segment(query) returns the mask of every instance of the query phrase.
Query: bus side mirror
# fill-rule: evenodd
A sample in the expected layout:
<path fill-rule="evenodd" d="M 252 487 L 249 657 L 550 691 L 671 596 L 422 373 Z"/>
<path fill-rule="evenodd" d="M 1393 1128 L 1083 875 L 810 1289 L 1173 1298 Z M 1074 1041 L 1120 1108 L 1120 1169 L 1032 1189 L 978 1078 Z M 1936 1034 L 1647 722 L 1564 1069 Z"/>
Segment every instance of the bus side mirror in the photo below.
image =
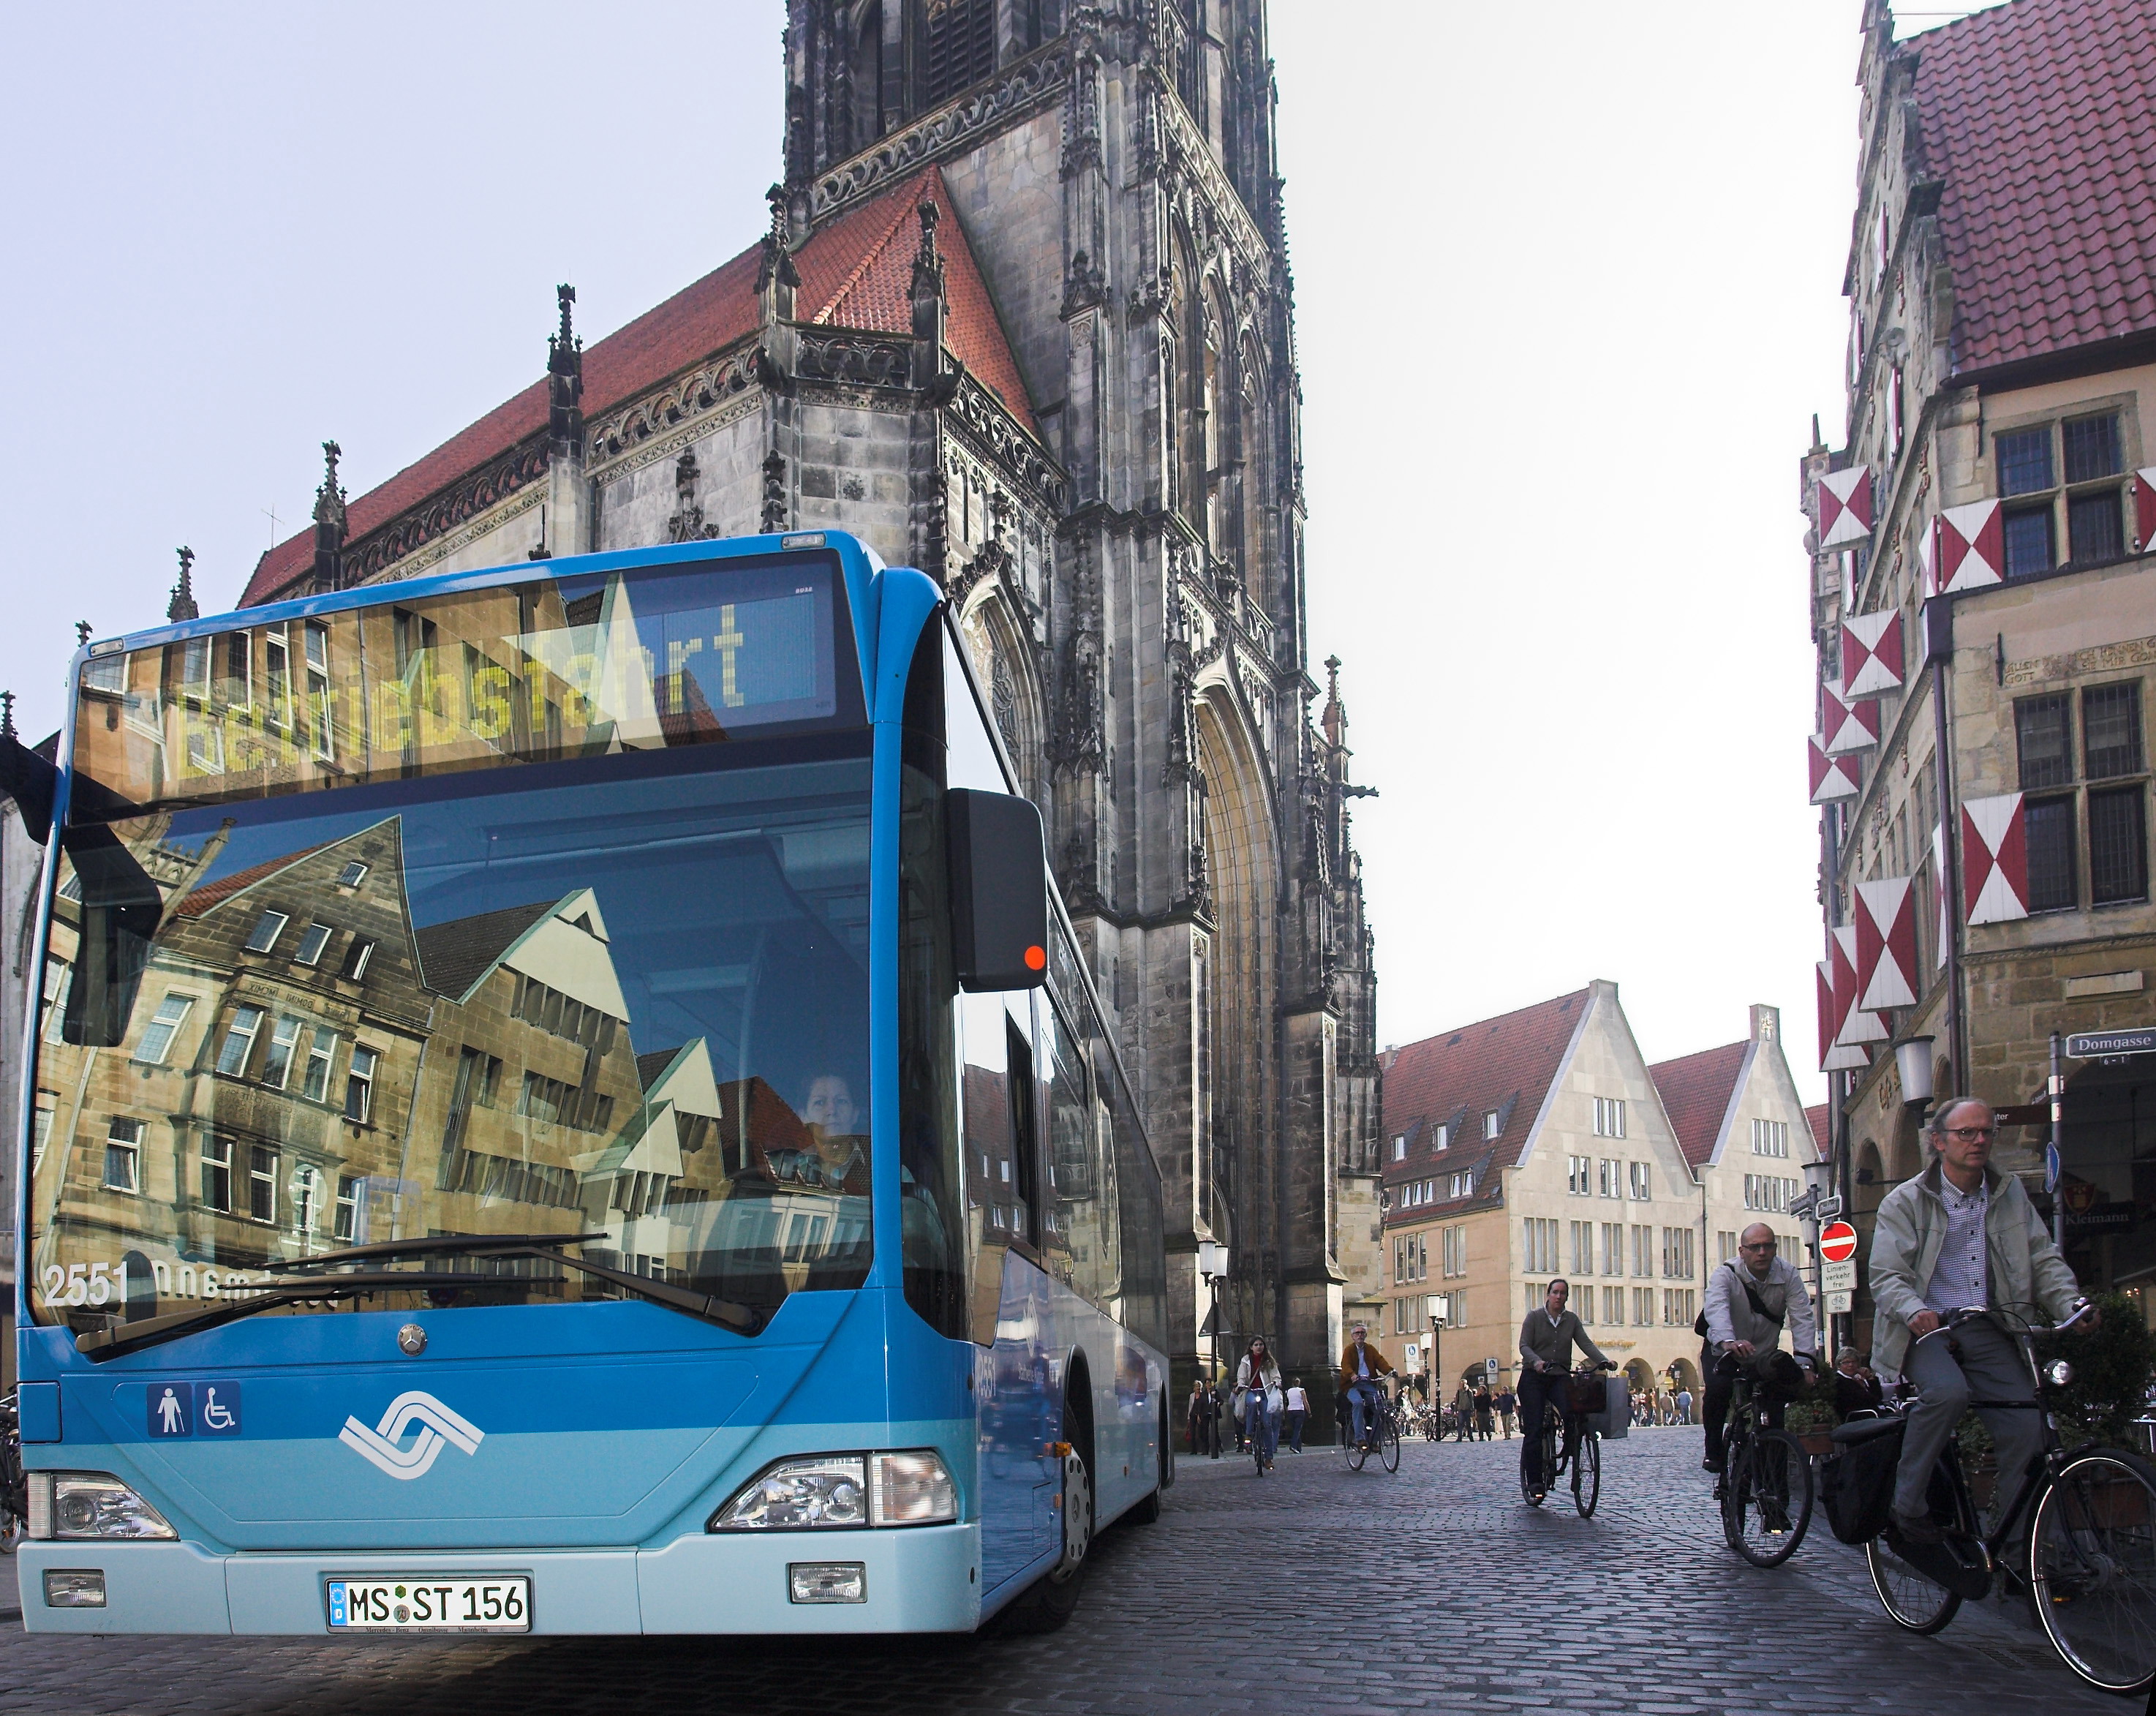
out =
<path fill-rule="evenodd" d="M 1036 807 L 1023 797 L 958 788 L 946 796 L 951 874 L 954 957 L 958 986 L 966 991 L 1003 991 L 1040 987 L 1045 983 L 1048 906 L 1044 827 Z"/>

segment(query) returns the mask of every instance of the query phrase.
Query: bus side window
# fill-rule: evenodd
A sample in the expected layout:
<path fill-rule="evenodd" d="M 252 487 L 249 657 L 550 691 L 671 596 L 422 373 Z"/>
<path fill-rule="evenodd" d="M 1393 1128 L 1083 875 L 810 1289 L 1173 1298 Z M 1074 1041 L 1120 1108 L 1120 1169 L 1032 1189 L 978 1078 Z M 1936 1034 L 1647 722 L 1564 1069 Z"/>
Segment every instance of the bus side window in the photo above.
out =
<path fill-rule="evenodd" d="M 1036 1247 L 1041 1244 L 1042 1219 L 1038 1114 L 1032 1048 L 1016 1021 L 1005 1015 L 1005 1028 L 1010 1076 L 1008 1092 L 1013 1135 L 1012 1164 L 1018 1202 L 1016 1215 L 1024 1226 L 1018 1236 Z"/>

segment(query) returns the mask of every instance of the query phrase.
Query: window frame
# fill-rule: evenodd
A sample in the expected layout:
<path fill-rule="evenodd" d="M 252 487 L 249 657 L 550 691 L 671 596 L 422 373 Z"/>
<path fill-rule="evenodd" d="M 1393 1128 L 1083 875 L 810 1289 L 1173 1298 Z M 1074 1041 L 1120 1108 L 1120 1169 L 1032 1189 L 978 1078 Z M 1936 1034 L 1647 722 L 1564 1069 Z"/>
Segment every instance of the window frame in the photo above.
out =
<path fill-rule="evenodd" d="M 141 1167 L 145 1124 L 139 1117 L 116 1115 L 110 1117 L 100 1183 L 102 1189 L 137 1196 L 141 1195 Z M 114 1179 L 115 1163 L 122 1161 L 127 1165 L 127 1178 L 124 1184 Z M 123 1138 L 121 1128 L 131 1128 Z"/>
<path fill-rule="evenodd" d="M 343 1117 L 347 1123 L 362 1127 L 372 1124 L 374 1088 L 382 1059 L 382 1051 L 355 1042 L 347 1062 Z M 367 1057 L 365 1071 L 362 1071 L 360 1058 L 363 1055 Z"/>
<path fill-rule="evenodd" d="M 2081 402 L 2072 409 L 1992 427 L 1990 450 L 1994 491 L 2002 505 L 2006 580 L 2015 582 L 2048 573 L 2117 563 L 2135 552 L 2128 507 L 2134 469 L 2138 462 L 2136 403 L 2131 395 Z M 2069 430 L 2106 420 L 2111 423 L 2112 470 L 2076 476 L 2068 467 Z M 2041 437 L 2044 482 L 2030 482 L 2010 491 L 2003 444 L 2033 443 Z M 2014 528 L 2018 521 L 2043 516 L 2048 552 L 2045 566 L 2018 566 Z M 2076 509 L 2098 499 L 2110 503 L 2105 542 L 2084 552 L 2072 524 Z"/>

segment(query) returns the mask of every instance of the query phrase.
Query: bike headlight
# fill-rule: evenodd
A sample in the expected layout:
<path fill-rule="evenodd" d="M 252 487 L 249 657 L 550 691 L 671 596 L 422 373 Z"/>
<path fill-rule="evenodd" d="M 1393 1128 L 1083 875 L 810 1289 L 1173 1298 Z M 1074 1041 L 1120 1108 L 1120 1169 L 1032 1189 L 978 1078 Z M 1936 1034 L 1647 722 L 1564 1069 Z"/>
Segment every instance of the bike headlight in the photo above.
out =
<path fill-rule="evenodd" d="M 28 1474 L 29 1508 L 28 1536 L 36 1540 L 175 1539 L 177 1533 L 151 1505 L 116 1477 L 104 1473 L 39 1472 Z"/>
<path fill-rule="evenodd" d="M 2045 1364 L 2043 1372 L 2045 1379 L 2051 1386 L 2063 1388 L 2073 1381 L 2074 1371 L 2071 1363 L 2064 1359 L 2056 1359 Z"/>
<path fill-rule="evenodd" d="M 877 1453 L 872 1462 L 871 1514 L 876 1525 L 906 1525 L 952 1522 L 958 1517 L 956 1485 L 940 1457 L 933 1449 Z"/>
<path fill-rule="evenodd" d="M 795 1459 L 778 1462 L 749 1482 L 713 1515 L 706 1528 L 712 1532 L 863 1527 L 869 1523 L 866 1461 L 860 1454 Z"/>

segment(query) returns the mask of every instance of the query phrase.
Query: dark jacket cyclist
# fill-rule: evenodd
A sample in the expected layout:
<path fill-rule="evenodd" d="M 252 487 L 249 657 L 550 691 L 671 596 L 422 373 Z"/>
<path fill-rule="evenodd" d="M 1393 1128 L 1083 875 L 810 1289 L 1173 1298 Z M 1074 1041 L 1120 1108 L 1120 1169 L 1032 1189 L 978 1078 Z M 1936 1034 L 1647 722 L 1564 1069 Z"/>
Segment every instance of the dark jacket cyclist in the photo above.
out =
<path fill-rule="evenodd" d="M 1562 1278 L 1550 1282 L 1543 1306 L 1527 1313 L 1520 1331 L 1519 1349 L 1523 1362 L 1518 1392 L 1523 1436 L 1522 1472 L 1527 1487 L 1539 1494 L 1547 1489 L 1547 1476 L 1542 1469 L 1542 1431 L 1547 1404 L 1556 1403 L 1565 1419 L 1563 1455 L 1568 1462 L 1576 1452 L 1580 1420 L 1565 1410 L 1564 1390 L 1574 1344 L 1594 1364 L 1614 1369 L 1614 1365 L 1586 1333 L 1578 1316 L 1567 1308 L 1570 1284 Z"/>

